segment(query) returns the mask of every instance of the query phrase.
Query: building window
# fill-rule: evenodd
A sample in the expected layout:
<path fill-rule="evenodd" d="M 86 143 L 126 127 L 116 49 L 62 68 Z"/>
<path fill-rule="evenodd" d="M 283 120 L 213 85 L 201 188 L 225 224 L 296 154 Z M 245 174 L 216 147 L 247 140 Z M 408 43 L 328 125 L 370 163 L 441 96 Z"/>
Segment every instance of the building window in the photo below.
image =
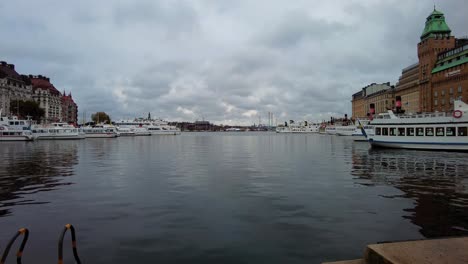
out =
<path fill-rule="evenodd" d="M 436 90 L 434 93 L 434 97 L 437 97 L 438 96 L 438 92 Z"/>
<path fill-rule="evenodd" d="M 441 92 L 441 96 L 444 96 L 445 94 L 445 90 L 442 90 Z"/>
<path fill-rule="evenodd" d="M 458 86 L 458 93 L 462 93 L 462 87 L 460 86 Z"/>
<path fill-rule="evenodd" d="M 449 92 L 449 94 L 453 94 L 453 87 L 450 87 Z"/>
<path fill-rule="evenodd" d="M 438 100 L 436 98 L 434 101 L 434 105 L 437 106 L 438 104 Z"/>
<path fill-rule="evenodd" d="M 445 98 L 443 98 L 441 102 L 441 105 L 445 105 Z"/>

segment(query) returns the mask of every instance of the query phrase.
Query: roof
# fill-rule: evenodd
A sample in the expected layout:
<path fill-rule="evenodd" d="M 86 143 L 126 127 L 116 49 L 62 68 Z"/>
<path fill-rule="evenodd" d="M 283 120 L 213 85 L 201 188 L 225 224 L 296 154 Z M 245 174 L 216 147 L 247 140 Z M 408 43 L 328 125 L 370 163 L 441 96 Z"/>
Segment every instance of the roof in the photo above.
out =
<path fill-rule="evenodd" d="M 467 45 L 460 47 L 455 48 L 446 52 L 444 52 L 443 56 L 439 56 L 439 60 L 436 62 L 436 66 L 433 69 L 431 73 L 433 74 L 453 67 L 467 63 L 468 63 L 468 43 Z"/>
<path fill-rule="evenodd" d="M 41 75 L 35 76 L 30 75 L 29 77 L 30 77 L 32 84 L 34 90 L 39 89 L 45 90 L 49 90 L 50 93 L 56 95 L 60 95 L 60 92 L 50 83 L 50 79 L 46 77 Z"/>
<path fill-rule="evenodd" d="M 0 64 L 0 78 L 8 78 L 20 81 L 23 81 L 21 77 L 21 75 L 16 72 L 14 64 L 8 64 L 7 62 L 3 61 L 1 61 Z"/>
<path fill-rule="evenodd" d="M 443 13 L 435 9 L 434 10 L 426 19 L 425 27 L 421 35 L 421 40 L 425 39 L 429 37 L 433 37 L 437 36 L 434 34 L 450 34 L 451 30 L 448 26 L 445 21 L 445 18 Z"/>

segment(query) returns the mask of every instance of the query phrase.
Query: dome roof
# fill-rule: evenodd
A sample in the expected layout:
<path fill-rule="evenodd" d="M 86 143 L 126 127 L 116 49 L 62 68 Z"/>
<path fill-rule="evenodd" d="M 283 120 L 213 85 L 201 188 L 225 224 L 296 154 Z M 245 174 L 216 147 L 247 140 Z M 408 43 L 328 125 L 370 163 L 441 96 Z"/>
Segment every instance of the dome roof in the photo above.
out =
<path fill-rule="evenodd" d="M 444 14 L 434 8 L 434 11 L 428 16 L 426 20 L 425 27 L 421 36 L 421 40 L 431 37 L 434 37 L 438 35 L 436 34 L 450 35 L 451 31 L 449 27 L 446 23 Z"/>

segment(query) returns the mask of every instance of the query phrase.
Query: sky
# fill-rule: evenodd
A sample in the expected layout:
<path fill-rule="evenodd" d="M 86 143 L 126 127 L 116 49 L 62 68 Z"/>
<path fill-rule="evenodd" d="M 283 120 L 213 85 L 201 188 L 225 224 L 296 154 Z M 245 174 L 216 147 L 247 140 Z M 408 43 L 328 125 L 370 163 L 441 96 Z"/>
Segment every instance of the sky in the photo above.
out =
<path fill-rule="evenodd" d="M 249 125 L 260 122 L 267 123 L 268 111 L 274 114 L 274 123 L 289 120 L 323 120 L 333 116 L 351 115 L 351 95 L 370 83 L 397 82 L 403 68 L 417 61 L 417 45 L 427 17 L 435 7 L 444 13 L 453 35 L 459 37 L 468 35 L 468 1 L 464 0 L 409 1 L 383 0 L 295 0 L 291 1 L 257 0 L 198 0 L 98 0 L 62 1 L 50 0 L 0 1 L 0 59 L 14 64 L 20 74 L 46 75 L 58 90 L 70 92 L 78 105 L 80 118 L 98 111 L 108 112 L 113 120 L 145 116 L 151 111 L 152 116 L 172 121 L 184 121 L 207 120 L 217 124 Z"/>

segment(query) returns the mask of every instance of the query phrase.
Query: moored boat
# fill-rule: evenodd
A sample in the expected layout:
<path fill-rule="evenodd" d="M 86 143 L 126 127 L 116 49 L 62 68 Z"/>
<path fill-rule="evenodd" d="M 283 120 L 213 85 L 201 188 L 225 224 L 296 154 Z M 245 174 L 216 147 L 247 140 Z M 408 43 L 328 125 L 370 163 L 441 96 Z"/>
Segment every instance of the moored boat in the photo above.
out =
<path fill-rule="evenodd" d="M 32 132 L 29 130 L 25 130 L 13 129 L 8 126 L 4 125 L 0 125 L 0 141 L 30 141 L 34 139 L 33 136 Z"/>
<path fill-rule="evenodd" d="M 374 127 L 371 133 L 362 130 L 372 147 L 397 148 L 434 150 L 445 150 L 468 151 L 468 105 L 458 99 L 453 102 L 455 110 L 451 113 L 440 112 L 411 115 L 398 115 L 390 110 L 385 114 L 381 114 L 368 124 Z"/>

